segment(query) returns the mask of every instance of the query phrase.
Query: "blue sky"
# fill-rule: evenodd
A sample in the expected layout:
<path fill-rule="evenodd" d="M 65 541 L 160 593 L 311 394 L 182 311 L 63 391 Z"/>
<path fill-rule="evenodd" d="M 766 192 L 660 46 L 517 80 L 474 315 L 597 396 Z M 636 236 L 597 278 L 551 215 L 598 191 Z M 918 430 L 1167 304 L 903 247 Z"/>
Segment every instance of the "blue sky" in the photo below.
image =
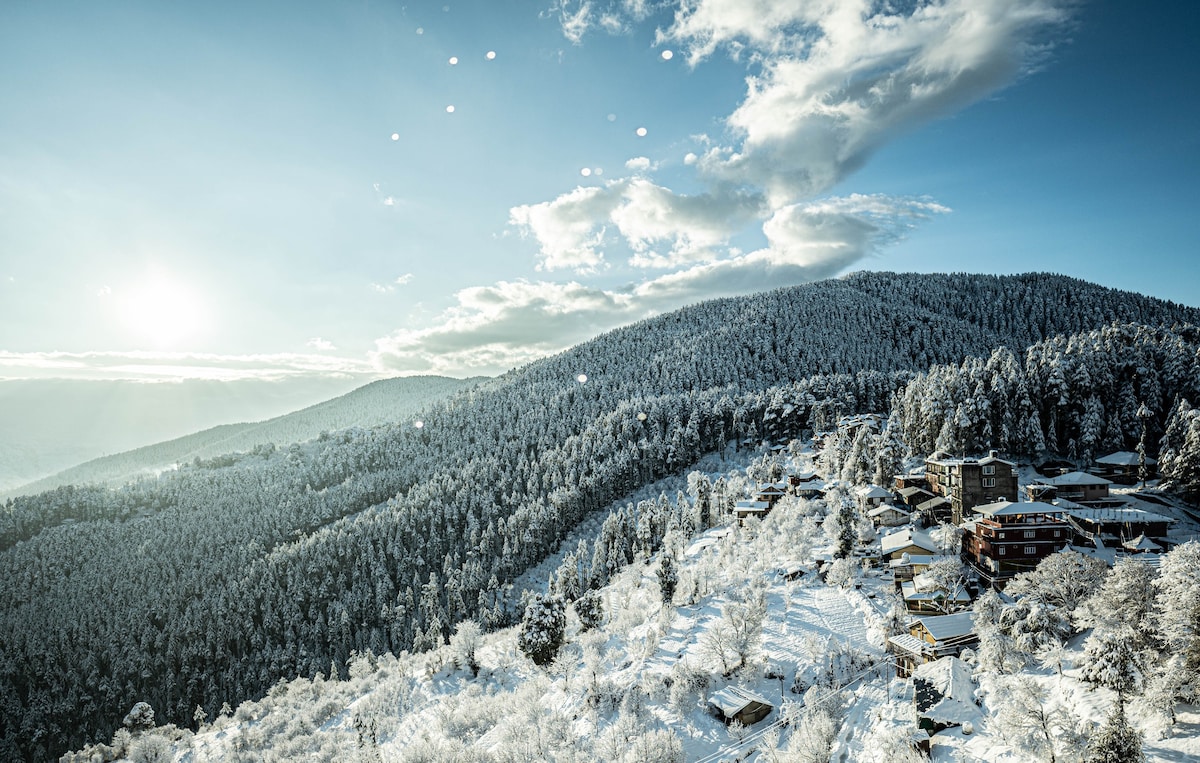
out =
<path fill-rule="evenodd" d="M 946 0 L 934 4 L 767 0 L 360 3 L 15 2 L 0 5 L 0 378 L 267 379 L 497 373 L 631 321 L 710 297 L 758 291 L 857 270 L 1016 272 L 1045 269 L 1200 306 L 1194 186 L 1200 164 L 1194 5 L 1157 6 L 1154 15 L 1130 4 L 1041 0 Z"/>

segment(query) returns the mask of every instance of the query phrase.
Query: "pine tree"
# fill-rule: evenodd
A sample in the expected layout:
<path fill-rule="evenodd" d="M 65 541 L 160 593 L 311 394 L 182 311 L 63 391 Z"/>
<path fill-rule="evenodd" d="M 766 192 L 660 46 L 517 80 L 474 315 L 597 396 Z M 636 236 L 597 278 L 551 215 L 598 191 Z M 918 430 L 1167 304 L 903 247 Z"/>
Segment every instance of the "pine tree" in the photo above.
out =
<path fill-rule="evenodd" d="M 675 567 L 675 563 L 672 553 L 665 548 L 660 554 L 660 562 L 657 572 L 663 604 L 668 607 L 671 603 L 678 583 L 678 574 Z"/>
<path fill-rule="evenodd" d="M 546 665 L 554 659 L 563 643 L 566 625 L 565 604 L 561 597 L 554 595 L 535 595 L 529 602 L 525 610 L 518 639 L 518 646 L 536 665 Z"/>
<path fill-rule="evenodd" d="M 1113 709 L 1105 723 L 1090 743 L 1085 763 L 1141 763 L 1146 759 L 1142 747 L 1142 735 L 1129 722 L 1125 714 L 1123 701 L 1119 700 L 1114 703 Z"/>
<path fill-rule="evenodd" d="M 603 599 L 597 590 L 588 590 L 573 605 L 580 622 L 583 631 L 587 631 L 598 627 L 603 621 Z"/>

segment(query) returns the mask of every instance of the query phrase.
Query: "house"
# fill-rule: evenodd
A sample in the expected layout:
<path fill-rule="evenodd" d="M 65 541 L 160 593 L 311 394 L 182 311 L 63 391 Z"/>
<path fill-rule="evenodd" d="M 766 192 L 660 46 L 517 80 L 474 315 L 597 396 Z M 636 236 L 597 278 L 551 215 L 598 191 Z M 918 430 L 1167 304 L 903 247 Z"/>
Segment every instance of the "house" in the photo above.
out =
<path fill-rule="evenodd" d="M 773 706 L 763 698 L 739 687 L 729 686 L 710 695 L 708 701 L 709 711 L 727 723 L 738 722 L 746 726 L 752 725 L 766 717 L 773 710 Z"/>
<path fill-rule="evenodd" d="M 892 498 L 891 492 L 884 488 L 875 485 L 861 486 L 855 490 L 855 495 L 859 503 L 859 506 L 865 510 L 881 505 Z"/>
<path fill-rule="evenodd" d="M 876 526 L 882 526 L 893 527 L 906 524 L 911 520 L 911 515 L 907 512 L 899 509 L 889 504 L 882 504 L 867 511 L 867 515 Z"/>
<path fill-rule="evenodd" d="M 1156 553 L 1160 553 L 1164 550 L 1163 546 L 1148 538 L 1143 534 L 1121 544 L 1123 550 L 1127 553 L 1133 554 Z"/>
<path fill-rule="evenodd" d="M 917 505 L 917 509 L 926 525 L 931 526 L 950 522 L 953 517 L 951 501 L 942 496 L 938 496 Z"/>
<path fill-rule="evenodd" d="M 894 580 L 898 583 L 907 580 L 911 580 L 915 577 L 927 571 L 931 565 L 938 561 L 955 558 L 951 556 L 930 554 L 913 554 L 903 553 L 899 558 L 890 560 L 887 568 L 892 572 Z"/>
<path fill-rule="evenodd" d="M 1140 536 L 1144 536 L 1161 546 L 1165 545 L 1169 526 L 1176 521 L 1172 518 L 1140 509 L 1121 507 L 1086 507 L 1060 500 L 1056 503 L 1077 537 L 1086 545 L 1100 545 L 1111 548 L 1121 545 Z"/>
<path fill-rule="evenodd" d="M 920 665 L 948 656 L 959 656 L 964 649 L 975 646 L 979 640 L 975 633 L 971 612 L 960 612 L 954 614 L 918 617 L 909 624 L 909 633 L 889 637 L 888 650 L 895 655 L 898 675 L 906 678 Z"/>
<path fill-rule="evenodd" d="M 940 551 L 940 547 L 929 534 L 918 530 L 906 529 L 884 536 L 881 540 L 881 553 L 883 557 L 890 560 L 899 559 L 906 553 L 912 555 L 923 555 L 935 554 Z"/>
<path fill-rule="evenodd" d="M 1027 495 L 1030 500 L 1049 501 L 1060 498 L 1083 504 L 1090 502 L 1101 501 L 1109 497 L 1109 486 L 1113 483 L 1106 478 L 1079 471 L 1073 471 L 1054 477 L 1044 478 L 1027 486 Z"/>
<path fill-rule="evenodd" d="M 773 508 L 778 501 L 785 495 L 788 486 L 786 482 L 770 483 L 763 485 L 759 485 L 755 493 L 755 500 L 761 502 L 766 502 Z"/>
<path fill-rule="evenodd" d="M 942 614 L 963 609 L 971 605 L 971 595 L 963 588 L 950 592 L 932 583 L 927 575 L 921 574 L 908 581 L 901 581 L 901 595 L 909 612 Z"/>
<path fill-rule="evenodd" d="M 790 492 L 797 497 L 810 499 L 820 497 L 825 492 L 825 484 L 816 473 L 810 471 L 789 475 L 787 480 Z"/>
<path fill-rule="evenodd" d="M 761 518 L 765 517 L 771 511 L 771 503 L 764 501 L 739 500 L 735 503 L 734 512 L 739 519 L 743 519 L 751 516 Z"/>
<path fill-rule="evenodd" d="M 918 666 L 913 673 L 914 700 L 919 727 L 931 735 L 946 728 L 980 720 L 983 714 L 975 702 L 975 685 L 970 667 L 957 657 L 947 656 L 934 661 Z"/>
<path fill-rule="evenodd" d="M 1064 510 L 1049 503 L 1001 501 L 975 507 L 973 519 L 960 525 L 964 531 L 962 554 L 964 561 L 974 569 L 983 583 L 999 588 L 1015 575 L 1032 569 L 1045 557 L 1060 550 L 1069 543 L 1073 534 L 1072 528 L 1062 516 Z"/>
<path fill-rule="evenodd" d="M 922 488 L 928 490 L 929 486 L 929 482 L 925 474 L 921 473 L 909 473 L 894 476 L 894 489 L 898 491 L 912 487 Z"/>
<path fill-rule="evenodd" d="M 1118 484 L 1131 485 L 1141 480 L 1140 474 L 1140 456 L 1136 453 L 1125 451 L 1119 451 L 1096 459 L 1093 471 L 1100 475 L 1109 479 Z M 1146 455 L 1144 461 L 1147 480 L 1157 478 L 1157 460 Z"/>
<path fill-rule="evenodd" d="M 935 498 L 934 494 L 919 486 L 908 486 L 900 488 L 895 491 L 900 500 L 904 505 L 915 508 L 920 504 Z"/>
<path fill-rule="evenodd" d="M 951 502 L 952 522 L 959 525 L 974 507 L 1003 500 L 1015 501 L 1018 496 L 1018 481 L 1015 463 L 999 459 L 997 451 L 992 450 L 987 457 L 980 459 L 952 458 L 941 452 L 934 453 L 926 461 L 926 474 L 929 479 L 931 492 L 946 498 Z"/>

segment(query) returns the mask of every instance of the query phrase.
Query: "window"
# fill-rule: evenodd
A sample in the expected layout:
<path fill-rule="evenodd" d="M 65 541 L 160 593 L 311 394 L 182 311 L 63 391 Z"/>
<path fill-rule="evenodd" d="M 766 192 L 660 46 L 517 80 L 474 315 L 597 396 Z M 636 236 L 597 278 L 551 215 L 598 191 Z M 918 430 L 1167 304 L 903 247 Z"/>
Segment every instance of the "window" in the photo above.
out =
<path fill-rule="evenodd" d="M 999 555 L 1005 555 L 1006 553 L 1007 547 L 1003 546 L 1002 546 L 1000 547 L 999 548 Z"/>
<path fill-rule="evenodd" d="M 995 475 L 995 465 L 982 466 L 982 474 L 987 475 Z"/>
<path fill-rule="evenodd" d="M 1024 533 L 1024 537 L 1027 539 L 1036 537 L 1036 530 L 1025 530 Z"/>
<path fill-rule="evenodd" d="M 994 477 L 990 478 L 985 478 L 981 481 L 984 488 L 992 488 L 996 486 L 996 481 Z"/>
<path fill-rule="evenodd" d="M 1025 546 L 1024 551 L 1025 555 L 1029 556 L 1037 554 L 1037 546 Z"/>
<path fill-rule="evenodd" d="M 1056 538 L 1060 537 L 1060 532 L 1059 530 L 1055 530 L 1054 533 L 1054 537 Z"/>

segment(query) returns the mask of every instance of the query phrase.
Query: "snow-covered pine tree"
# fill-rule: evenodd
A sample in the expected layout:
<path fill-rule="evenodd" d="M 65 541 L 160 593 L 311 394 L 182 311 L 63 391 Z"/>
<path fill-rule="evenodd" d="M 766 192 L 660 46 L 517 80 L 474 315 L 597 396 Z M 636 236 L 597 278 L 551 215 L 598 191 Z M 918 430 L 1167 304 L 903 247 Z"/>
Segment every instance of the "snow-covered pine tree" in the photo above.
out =
<path fill-rule="evenodd" d="M 1084 763 L 1142 763 L 1145 759 L 1142 744 L 1142 736 L 1129 722 L 1125 714 L 1123 701 L 1119 700 L 1114 704 L 1109 717 L 1088 745 L 1088 752 Z"/>
<path fill-rule="evenodd" d="M 546 594 L 532 596 L 525 610 L 518 639 L 518 646 L 536 665 L 545 665 L 551 662 L 557 654 L 563 642 L 566 624 L 565 604 L 560 596 Z"/>

